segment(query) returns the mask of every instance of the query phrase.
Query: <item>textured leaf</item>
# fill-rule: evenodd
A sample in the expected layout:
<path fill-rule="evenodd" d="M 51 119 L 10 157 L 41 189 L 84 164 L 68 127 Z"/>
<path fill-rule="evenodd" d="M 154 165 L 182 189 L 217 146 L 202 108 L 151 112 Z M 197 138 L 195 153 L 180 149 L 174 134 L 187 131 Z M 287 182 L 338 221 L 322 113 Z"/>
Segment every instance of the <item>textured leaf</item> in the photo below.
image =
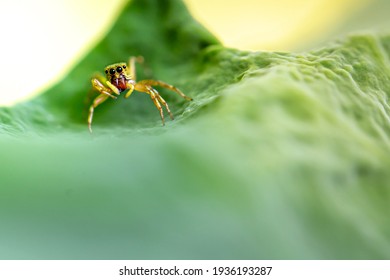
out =
<path fill-rule="evenodd" d="M 386 259 L 390 257 L 390 227 L 388 219 L 390 194 L 389 149 L 390 37 L 373 35 L 354 36 L 329 44 L 320 50 L 304 53 L 247 52 L 224 48 L 218 41 L 191 18 L 180 0 L 151 1 L 140 0 L 129 3 L 107 36 L 59 83 L 33 100 L 0 110 L 2 159 L 0 174 L 0 258 L 27 259 L 306 259 Z M 163 127 L 156 109 L 147 94 L 135 93 L 128 99 L 110 100 L 96 109 L 93 134 L 89 135 L 86 124 L 86 97 L 90 90 L 90 76 L 108 64 L 126 60 L 131 55 L 143 55 L 146 62 L 137 69 L 139 78 L 157 78 L 177 86 L 195 100 L 189 103 L 169 91 L 160 90 L 177 118 Z"/>

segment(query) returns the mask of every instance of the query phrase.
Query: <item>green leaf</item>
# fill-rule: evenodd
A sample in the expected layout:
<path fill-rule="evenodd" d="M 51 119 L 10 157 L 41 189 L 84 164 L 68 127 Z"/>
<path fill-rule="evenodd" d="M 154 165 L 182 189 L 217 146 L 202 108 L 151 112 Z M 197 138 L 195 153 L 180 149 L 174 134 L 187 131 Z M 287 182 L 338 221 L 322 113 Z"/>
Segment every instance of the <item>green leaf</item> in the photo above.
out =
<path fill-rule="evenodd" d="M 0 172 L 0 258 L 11 259 L 357 259 L 388 259 L 390 255 L 390 225 L 388 220 L 390 192 L 389 157 L 390 124 L 388 99 L 390 90 L 390 37 L 371 34 L 349 37 L 312 52 L 296 53 L 248 52 L 225 48 L 190 16 L 182 2 L 174 0 L 156 1 L 134 0 L 128 4 L 107 36 L 59 83 L 33 100 L 0 110 L 2 165 Z M 130 55 L 143 55 L 146 62 L 138 67 L 138 78 L 160 79 L 176 86 L 195 100 L 189 102 L 166 90 L 160 90 L 177 118 L 162 127 L 158 112 L 147 94 L 135 93 L 128 99 L 109 100 L 96 109 L 93 135 L 89 134 L 86 123 L 91 75 L 108 64 L 127 60 Z"/>

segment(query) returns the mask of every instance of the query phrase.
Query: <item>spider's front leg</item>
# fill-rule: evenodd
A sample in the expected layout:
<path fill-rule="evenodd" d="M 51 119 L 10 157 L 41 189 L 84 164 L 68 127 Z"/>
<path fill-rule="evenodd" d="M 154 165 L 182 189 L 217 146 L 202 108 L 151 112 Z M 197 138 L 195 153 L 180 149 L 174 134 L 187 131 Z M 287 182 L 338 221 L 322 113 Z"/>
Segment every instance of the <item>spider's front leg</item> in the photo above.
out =
<path fill-rule="evenodd" d="M 102 81 L 97 77 L 96 77 L 91 80 L 91 81 L 93 88 L 97 90 L 100 94 L 95 98 L 89 108 L 88 120 L 88 127 L 90 132 L 92 133 L 92 122 L 94 110 L 95 108 L 104 102 L 110 97 L 114 99 L 118 98 L 110 93 L 114 93 L 119 94 L 119 92 L 117 93 L 113 90 L 111 88 L 108 83 L 109 88 L 104 86 Z"/>
<path fill-rule="evenodd" d="M 93 88 L 95 89 L 102 94 L 104 94 L 114 99 L 118 98 L 110 93 L 112 93 L 112 92 L 118 95 L 119 95 L 119 93 L 117 89 L 108 81 L 105 81 L 100 75 L 96 75 L 91 81 Z M 103 84 L 105 83 L 108 87 L 107 87 Z"/>
<path fill-rule="evenodd" d="M 136 68 L 135 64 L 136 62 L 141 63 L 143 63 L 144 59 L 142 56 L 136 56 L 138 57 L 133 56 L 129 58 L 128 69 L 126 70 L 127 76 L 127 83 L 126 85 L 128 90 L 126 94 L 125 93 L 125 98 L 129 98 L 130 96 L 133 92 L 135 88 L 136 80 Z"/>
<path fill-rule="evenodd" d="M 141 56 L 136 56 L 138 57 L 133 56 L 129 58 L 129 60 L 128 67 L 129 65 L 128 73 L 131 79 L 135 81 L 137 80 L 136 77 L 136 69 L 135 62 L 142 63 L 144 62 L 144 58 Z"/>
<path fill-rule="evenodd" d="M 101 94 L 97 97 L 96 97 L 90 106 L 89 110 L 88 121 L 88 127 L 90 132 L 92 133 L 92 122 L 94 110 L 96 107 L 104 102 L 108 99 L 108 95 L 102 94 Z"/>

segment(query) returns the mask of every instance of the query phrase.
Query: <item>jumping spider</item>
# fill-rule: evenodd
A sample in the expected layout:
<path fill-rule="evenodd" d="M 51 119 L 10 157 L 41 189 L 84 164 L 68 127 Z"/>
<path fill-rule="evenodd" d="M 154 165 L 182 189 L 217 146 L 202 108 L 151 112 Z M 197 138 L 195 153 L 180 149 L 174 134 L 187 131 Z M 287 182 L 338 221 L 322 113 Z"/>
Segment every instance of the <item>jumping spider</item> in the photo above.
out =
<path fill-rule="evenodd" d="M 93 88 L 97 90 L 100 94 L 95 98 L 89 108 L 88 123 L 89 130 L 92 134 L 92 122 L 94 110 L 95 108 L 104 102 L 110 97 L 116 99 L 115 94 L 119 96 L 122 92 L 127 91 L 124 97 L 127 98 L 132 94 L 134 90 L 148 94 L 159 111 L 163 125 L 165 124 L 162 107 L 160 103 L 164 105 L 172 120 L 173 120 L 173 116 L 166 102 L 152 86 L 159 86 L 175 92 L 185 99 L 191 101 L 192 99 L 184 94 L 177 88 L 164 82 L 156 80 L 142 80 L 137 83 L 136 78 L 135 61 L 140 63 L 143 61 L 143 57 L 130 57 L 128 64 L 124 63 L 118 63 L 107 66 L 105 69 L 106 79 L 98 75 L 94 76 L 91 81 Z"/>

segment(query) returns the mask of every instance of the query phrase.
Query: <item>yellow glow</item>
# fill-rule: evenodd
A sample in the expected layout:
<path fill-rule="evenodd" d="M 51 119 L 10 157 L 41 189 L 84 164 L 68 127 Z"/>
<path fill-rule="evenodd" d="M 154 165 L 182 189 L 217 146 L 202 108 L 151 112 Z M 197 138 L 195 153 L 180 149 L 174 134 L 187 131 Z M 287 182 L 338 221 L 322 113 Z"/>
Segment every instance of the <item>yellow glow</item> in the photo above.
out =
<path fill-rule="evenodd" d="M 93 42 L 107 30 L 112 20 L 126 0 L 58 0 L 54 1 L 42 0 L 19 0 L 17 1 L 3 1 L 0 5 L 0 33 L 2 37 L 2 43 L 0 47 L 0 75 L 2 79 L 0 90 L 0 105 L 8 105 L 38 92 L 60 77 L 74 62 L 86 52 Z M 298 46 L 335 27 L 349 13 L 364 6 L 371 0 L 228 0 L 186 0 L 194 16 L 228 46 L 242 49 L 263 50 L 291 50 Z"/>
<path fill-rule="evenodd" d="M 190 8 L 194 16 L 211 31 L 218 36 L 221 41 L 227 46 L 242 49 L 258 50 L 287 51 L 291 50 L 298 46 L 315 39 L 319 34 L 323 34 L 336 27 L 339 23 L 345 19 L 348 14 L 354 12 L 370 2 L 369 0 L 248 0 L 232 0 L 228 1 L 220 0 L 187 0 L 185 1 Z"/>
<path fill-rule="evenodd" d="M 20 0 L 18 1 L 5 1 L 0 3 L 0 33 L 2 37 L 2 43 L 0 47 L 0 59 L 1 63 L 0 72 L 2 79 L 0 90 L 0 105 L 7 105 L 39 91 L 57 78 L 79 57 L 87 50 L 87 46 L 105 30 L 124 1 L 118 0 L 105 1 L 101 0 L 58 0 L 54 1 L 40 0 Z"/>

